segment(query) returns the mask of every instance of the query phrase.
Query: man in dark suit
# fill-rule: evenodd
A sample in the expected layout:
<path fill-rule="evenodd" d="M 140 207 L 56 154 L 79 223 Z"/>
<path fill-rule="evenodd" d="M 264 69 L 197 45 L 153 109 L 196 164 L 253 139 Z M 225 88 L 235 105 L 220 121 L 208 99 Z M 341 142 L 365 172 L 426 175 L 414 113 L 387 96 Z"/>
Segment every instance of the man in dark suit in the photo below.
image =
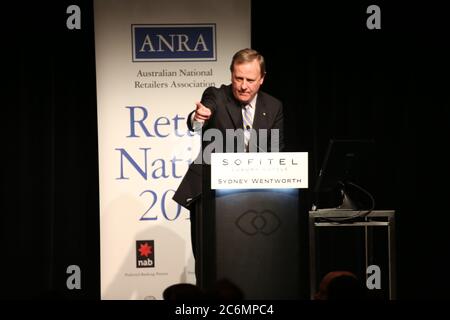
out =
<path fill-rule="evenodd" d="M 196 103 L 196 109 L 189 114 L 187 124 L 191 131 L 203 130 L 203 134 L 209 129 L 215 129 L 221 132 L 224 143 L 228 129 L 237 130 L 242 130 L 244 139 L 243 145 L 246 151 L 268 152 L 273 151 L 282 151 L 284 146 L 283 137 L 283 111 L 282 104 L 279 100 L 259 90 L 266 75 L 264 57 L 256 51 L 251 49 L 244 49 L 237 52 L 233 57 L 230 68 L 231 72 L 231 85 L 223 85 L 219 88 L 209 87 L 204 91 L 201 101 Z M 191 218 L 191 235 L 194 257 L 196 256 L 195 239 L 195 220 L 194 203 L 202 194 L 202 166 L 195 160 L 189 168 L 173 198 L 177 203 L 190 210 Z M 222 150 L 229 152 L 244 151 L 235 146 L 231 149 L 226 145 Z M 261 129 L 265 129 L 267 142 L 262 143 L 260 136 Z"/>

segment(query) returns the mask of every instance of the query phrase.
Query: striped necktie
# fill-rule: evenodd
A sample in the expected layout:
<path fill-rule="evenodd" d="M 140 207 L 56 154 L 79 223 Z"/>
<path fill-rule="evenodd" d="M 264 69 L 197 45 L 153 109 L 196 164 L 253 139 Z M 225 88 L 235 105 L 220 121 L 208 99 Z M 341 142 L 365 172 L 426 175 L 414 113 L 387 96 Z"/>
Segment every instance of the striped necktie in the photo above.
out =
<path fill-rule="evenodd" d="M 249 142 L 251 134 L 251 130 L 253 121 L 253 111 L 254 113 L 253 107 L 249 104 L 248 104 L 244 106 L 243 115 L 244 136 L 244 140 L 246 149 L 248 152 L 249 146 Z"/>

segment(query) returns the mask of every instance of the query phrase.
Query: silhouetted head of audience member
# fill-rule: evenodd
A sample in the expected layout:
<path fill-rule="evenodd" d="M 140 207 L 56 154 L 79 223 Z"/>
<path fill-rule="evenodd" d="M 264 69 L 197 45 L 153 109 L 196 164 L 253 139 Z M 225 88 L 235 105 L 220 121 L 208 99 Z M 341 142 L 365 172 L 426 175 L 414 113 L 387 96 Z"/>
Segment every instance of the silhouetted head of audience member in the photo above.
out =
<path fill-rule="evenodd" d="M 356 275 L 348 271 L 332 271 L 325 275 L 320 284 L 319 289 L 315 296 L 315 300 L 362 300 L 366 299 L 366 294 L 365 289 L 363 285 L 356 276 Z"/>
<path fill-rule="evenodd" d="M 175 284 L 168 287 L 163 291 L 163 299 L 168 301 L 187 300 L 200 300 L 204 298 L 203 291 L 197 286 L 192 284 L 186 283 L 178 283 L 180 284 Z"/>
<path fill-rule="evenodd" d="M 208 299 L 213 300 L 229 301 L 233 301 L 244 300 L 244 295 L 242 290 L 238 286 L 228 279 L 221 279 L 216 281 L 213 287 L 209 290 L 208 290 L 206 294 Z"/>

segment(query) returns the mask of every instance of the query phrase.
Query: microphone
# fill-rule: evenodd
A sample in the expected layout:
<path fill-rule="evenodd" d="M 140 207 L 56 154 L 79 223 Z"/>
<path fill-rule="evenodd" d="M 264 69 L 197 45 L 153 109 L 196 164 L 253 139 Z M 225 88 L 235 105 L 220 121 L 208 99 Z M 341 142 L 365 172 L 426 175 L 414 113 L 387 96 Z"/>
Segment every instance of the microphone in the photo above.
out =
<path fill-rule="evenodd" d="M 251 129 L 249 125 L 247 125 L 246 128 L 248 130 L 250 130 Z"/>

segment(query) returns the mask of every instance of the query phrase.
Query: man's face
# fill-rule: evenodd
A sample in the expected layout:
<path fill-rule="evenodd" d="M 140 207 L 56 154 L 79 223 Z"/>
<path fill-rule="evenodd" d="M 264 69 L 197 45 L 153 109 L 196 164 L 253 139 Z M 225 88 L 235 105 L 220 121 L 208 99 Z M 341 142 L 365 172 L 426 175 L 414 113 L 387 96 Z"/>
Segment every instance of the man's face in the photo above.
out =
<path fill-rule="evenodd" d="M 234 64 L 233 71 L 231 76 L 232 84 L 232 88 L 233 94 L 236 99 L 242 103 L 247 103 L 251 101 L 257 93 L 264 80 L 264 76 L 261 76 L 261 72 L 259 64 L 256 59 L 250 62 L 246 62 L 239 64 Z"/>

